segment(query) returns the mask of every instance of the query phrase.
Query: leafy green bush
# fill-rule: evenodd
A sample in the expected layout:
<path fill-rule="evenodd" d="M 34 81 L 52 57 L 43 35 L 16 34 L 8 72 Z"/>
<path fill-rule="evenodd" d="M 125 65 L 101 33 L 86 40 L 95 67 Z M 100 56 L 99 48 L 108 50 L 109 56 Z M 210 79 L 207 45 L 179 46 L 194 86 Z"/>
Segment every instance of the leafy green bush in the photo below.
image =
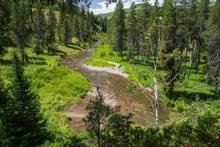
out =
<path fill-rule="evenodd" d="M 180 98 L 176 100 L 175 103 L 175 110 L 179 112 L 183 112 L 188 109 L 187 108 L 187 107 L 185 103 L 183 98 Z"/>

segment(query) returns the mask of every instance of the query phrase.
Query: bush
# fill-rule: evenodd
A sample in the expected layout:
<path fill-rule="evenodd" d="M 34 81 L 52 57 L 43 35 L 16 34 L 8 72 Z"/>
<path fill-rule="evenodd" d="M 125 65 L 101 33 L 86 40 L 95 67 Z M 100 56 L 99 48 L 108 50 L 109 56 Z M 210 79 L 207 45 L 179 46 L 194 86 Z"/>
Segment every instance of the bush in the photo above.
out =
<path fill-rule="evenodd" d="M 179 112 L 183 112 L 183 111 L 187 110 L 187 107 L 183 99 L 184 98 L 179 98 L 179 99 L 175 101 L 175 110 Z"/>

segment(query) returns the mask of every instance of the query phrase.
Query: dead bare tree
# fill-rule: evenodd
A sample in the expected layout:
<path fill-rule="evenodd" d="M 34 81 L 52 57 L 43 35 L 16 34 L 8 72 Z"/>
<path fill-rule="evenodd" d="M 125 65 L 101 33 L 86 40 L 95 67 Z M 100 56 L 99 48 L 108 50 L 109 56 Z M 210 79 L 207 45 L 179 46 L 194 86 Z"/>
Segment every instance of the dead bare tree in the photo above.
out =
<path fill-rule="evenodd" d="M 150 47 L 153 59 L 154 73 L 153 82 L 154 80 L 154 103 L 155 119 L 155 123 L 156 127 L 159 127 L 159 103 L 160 99 L 159 96 L 158 87 L 157 76 L 156 76 L 158 64 L 159 57 L 158 57 L 160 50 L 159 44 L 160 42 L 160 28 L 158 24 L 159 18 L 157 18 L 156 17 L 155 22 L 152 27 L 151 33 L 149 33 L 146 39 L 149 41 L 149 45 Z"/>

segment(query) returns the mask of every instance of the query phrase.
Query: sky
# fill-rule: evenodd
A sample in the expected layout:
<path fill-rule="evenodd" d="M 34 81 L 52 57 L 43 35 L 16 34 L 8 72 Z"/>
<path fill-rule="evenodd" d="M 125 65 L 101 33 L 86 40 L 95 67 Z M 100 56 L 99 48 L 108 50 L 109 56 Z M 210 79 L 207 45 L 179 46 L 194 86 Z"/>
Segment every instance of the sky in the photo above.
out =
<path fill-rule="evenodd" d="M 116 4 L 117 3 L 113 3 L 111 4 L 106 8 L 105 0 L 93 0 L 92 4 L 90 10 L 91 8 L 91 12 L 92 10 L 94 14 L 101 14 L 110 12 L 114 11 Z M 141 3 L 143 1 L 141 0 L 122 0 L 124 3 L 124 8 L 129 8 L 131 4 L 133 1 L 137 4 Z M 150 3 L 154 3 L 155 0 L 150 0 Z M 163 0 L 159 0 L 160 4 L 161 4 Z"/>

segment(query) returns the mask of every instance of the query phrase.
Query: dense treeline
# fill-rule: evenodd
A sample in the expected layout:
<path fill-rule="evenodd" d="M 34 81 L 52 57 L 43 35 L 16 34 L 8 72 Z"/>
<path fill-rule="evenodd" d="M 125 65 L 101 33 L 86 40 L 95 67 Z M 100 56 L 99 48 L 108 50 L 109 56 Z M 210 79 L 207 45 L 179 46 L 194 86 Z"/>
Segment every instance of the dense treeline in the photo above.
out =
<path fill-rule="evenodd" d="M 219 29 L 220 28 L 217 19 L 220 14 L 220 2 L 216 1 L 212 2 L 208 0 L 202 0 L 198 1 L 190 0 L 165 0 L 161 8 L 158 4 L 157 0 L 152 7 L 147 0 L 142 4 L 137 6 L 133 3 L 129 9 L 125 12 L 123 8 L 123 3 L 119 1 L 111 19 L 109 30 L 111 37 L 111 43 L 114 50 L 120 52 L 122 58 L 131 61 L 132 63 L 145 64 L 147 60 L 154 59 L 161 68 L 167 71 L 167 75 L 164 79 L 164 91 L 169 98 L 173 97 L 173 91 L 176 80 L 182 80 L 188 77 L 193 72 L 198 72 L 202 69 L 206 76 L 206 82 L 216 87 L 216 94 L 219 93 L 219 72 L 220 68 L 219 55 L 220 52 L 218 43 Z"/>

